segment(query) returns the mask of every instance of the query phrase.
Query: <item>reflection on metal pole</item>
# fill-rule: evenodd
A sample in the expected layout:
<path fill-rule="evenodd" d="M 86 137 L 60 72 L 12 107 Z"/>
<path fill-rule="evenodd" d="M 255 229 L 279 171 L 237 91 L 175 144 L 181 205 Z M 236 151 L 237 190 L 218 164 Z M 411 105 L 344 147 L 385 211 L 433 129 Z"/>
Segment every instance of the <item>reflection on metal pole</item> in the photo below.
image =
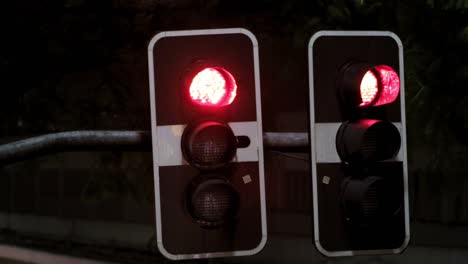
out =
<path fill-rule="evenodd" d="M 151 133 L 148 131 L 71 131 L 42 135 L 0 145 L 0 164 L 4 165 L 24 160 L 38 156 L 61 152 L 88 151 L 151 151 Z M 291 152 L 308 152 L 308 133 L 292 133 L 266 132 L 263 134 L 264 146 L 266 149 L 277 150 L 285 150 Z"/>

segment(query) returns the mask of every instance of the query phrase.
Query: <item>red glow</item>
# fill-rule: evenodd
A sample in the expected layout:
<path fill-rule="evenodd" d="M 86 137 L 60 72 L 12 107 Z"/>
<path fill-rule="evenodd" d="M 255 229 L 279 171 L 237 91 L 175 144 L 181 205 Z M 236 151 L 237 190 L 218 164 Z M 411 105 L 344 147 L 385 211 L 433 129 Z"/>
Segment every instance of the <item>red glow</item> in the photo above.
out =
<path fill-rule="evenodd" d="M 398 96 L 400 89 L 400 80 L 398 75 L 395 70 L 388 66 L 384 65 L 380 65 L 375 67 L 379 75 L 382 85 L 382 91 L 377 102 L 375 104 L 376 106 L 391 103 L 395 101 Z"/>
<path fill-rule="evenodd" d="M 213 106 L 223 106 L 231 104 L 235 98 L 237 93 L 237 86 L 234 78 L 227 70 L 220 68 L 211 67 L 203 69 L 193 79 L 190 86 L 189 91 L 192 101 L 200 105 Z"/>
<path fill-rule="evenodd" d="M 378 65 L 372 69 L 367 71 L 362 80 L 360 86 L 360 91 L 362 102 L 359 106 L 362 107 L 373 105 L 371 106 L 377 106 L 386 104 L 391 103 L 395 101 L 399 94 L 400 86 L 400 80 L 398 75 L 395 70 L 388 66 L 384 65 Z M 379 98 L 376 101 L 376 96 Z"/>
<path fill-rule="evenodd" d="M 372 119 L 361 119 L 360 122 L 362 124 L 366 126 L 366 127 L 370 127 L 376 123 L 380 121 Z"/>
<path fill-rule="evenodd" d="M 362 80 L 360 86 L 360 91 L 362 102 L 359 106 L 366 106 L 372 103 L 374 100 L 378 92 L 378 82 L 377 78 L 374 73 L 370 70 L 368 71 L 367 71 Z"/>

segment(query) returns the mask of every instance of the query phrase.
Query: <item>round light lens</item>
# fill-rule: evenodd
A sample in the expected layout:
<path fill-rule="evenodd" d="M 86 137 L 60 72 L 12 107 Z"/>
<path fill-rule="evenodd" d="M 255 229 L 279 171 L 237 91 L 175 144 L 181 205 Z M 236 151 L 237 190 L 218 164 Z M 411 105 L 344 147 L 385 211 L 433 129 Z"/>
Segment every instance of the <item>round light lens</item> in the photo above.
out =
<path fill-rule="evenodd" d="M 400 79 L 398 73 L 391 67 L 383 64 L 377 65 L 373 65 L 368 63 L 350 62 L 341 68 L 340 74 L 336 83 L 341 101 L 347 107 L 353 107 L 366 108 L 388 104 L 394 102 L 398 97 L 400 90 Z"/>
<path fill-rule="evenodd" d="M 231 104 L 235 99 L 237 92 L 237 86 L 234 77 L 225 69 L 217 67 L 208 67 L 197 73 L 190 84 L 189 90 L 190 96 L 193 102 L 199 105 L 208 106 L 223 106 Z"/>
<path fill-rule="evenodd" d="M 220 122 L 210 121 L 192 124 L 186 127 L 182 136 L 181 146 L 184 157 L 187 162 L 193 166 L 206 170 L 211 170 L 225 166 L 227 164 L 235 157 L 237 149 L 237 140 L 231 128 L 226 124 Z"/>
<path fill-rule="evenodd" d="M 382 222 L 391 220 L 398 212 L 402 206 L 401 201 L 402 194 L 392 181 L 383 177 L 373 176 L 367 177 L 349 177 L 345 178 L 342 187 L 342 203 L 345 217 L 352 225 L 363 228 L 381 227 Z"/>
<path fill-rule="evenodd" d="M 235 221 L 239 208 L 239 194 L 235 188 L 223 177 L 207 177 L 198 178 L 199 184 L 193 184 L 189 190 L 188 195 L 188 210 L 193 219 L 203 227 L 210 228 L 215 228 L 230 222 Z"/>
<path fill-rule="evenodd" d="M 391 123 L 387 121 L 368 119 L 362 119 L 352 122 L 346 122 L 341 125 L 337 134 L 336 141 L 337 151 L 342 161 L 349 163 L 357 163 L 381 161 L 394 158 L 397 155 L 401 145 L 401 139 L 399 130 Z"/>
<path fill-rule="evenodd" d="M 367 71 L 363 77 L 360 84 L 360 95 L 362 103 L 359 104 L 360 107 L 373 106 L 377 106 L 386 104 L 394 102 L 398 96 L 400 88 L 400 80 L 398 75 L 395 70 L 388 66 L 384 65 L 378 65 Z"/>

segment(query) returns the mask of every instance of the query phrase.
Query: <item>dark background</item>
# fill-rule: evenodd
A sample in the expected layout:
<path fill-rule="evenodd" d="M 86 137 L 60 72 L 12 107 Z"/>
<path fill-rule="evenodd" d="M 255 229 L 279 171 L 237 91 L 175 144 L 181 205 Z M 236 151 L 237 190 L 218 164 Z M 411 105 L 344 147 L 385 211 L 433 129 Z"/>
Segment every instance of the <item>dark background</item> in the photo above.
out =
<path fill-rule="evenodd" d="M 308 104 L 307 43 L 312 34 L 320 30 L 387 30 L 395 32 L 403 40 L 404 48 L 412 230 L 412 246 L 401 257 L 360 259 L 355 261 L 402 263 L 413 257 L 413 261 L 440 260 L 456 263 L 466 262 L 467 253 L 460 249 L 467 248 L 468 200 L 468 124 L 468 0 L 409 0 L 343 0 L 339 1 L 309 0 L 286 1 L 274 0 L 239 1 L 201 0 L 88 0 L 42 1 L 23 0 L 2 2 L 0 21 L 0 72 L 2 80 L 0 102 L 0 136 L 3 143 L 34 135 L 71 130 L 150 130 L 147 44 L 158 31 L 232 27 L 245 27 L 255 34 L 259 42 L 264 130 L 306 132 Z M 161 258 L 154 246 L 154 202 L 151 154 L 147 152 L 94 152 L 56 154 L 10 165 L 0 170 L 0 237 L 3 242 L 79 256 L 132 263 L 158 262 Z M 259 256 L 227 260 L 233 262 L 296 262 L 325 261 L 312 246 L 311 187 L 306 154 L 290 154 L 266 152 L 267 199 L 270 237 L 266 249 Z"/>

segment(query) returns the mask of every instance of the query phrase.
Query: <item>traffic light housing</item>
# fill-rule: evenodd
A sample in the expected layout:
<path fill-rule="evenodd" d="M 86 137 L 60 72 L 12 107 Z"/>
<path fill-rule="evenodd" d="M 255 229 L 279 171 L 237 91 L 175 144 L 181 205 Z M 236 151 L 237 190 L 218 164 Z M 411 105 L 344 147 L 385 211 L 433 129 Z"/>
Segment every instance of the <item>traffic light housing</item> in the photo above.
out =
<path fill-rule="evenodd" d="M 155 193 L 157 242 L 160 253 L 172 260 L 251 255 L 260 251 L 266 243 L 266 215 L 263 158 L 258 44 L 254 35 L 247 30 L 239 28 L 218 29 L 162 32 L 154 36 L 149 45 L 148 52 Z"/>
<path fill-rule="evenodd" d="M 330 257 L 381 254 L 394 254 L 402 252 L 409 242 L 408 181 L 407 167 L 403 56 L 402 43 L 396 35 L 390 32 L 366 31 L 320 31 L 313 35 L 309 43 L 310 138 L 311 146 L 311 170 L 313 193 L 314 242 L 318 250 L 323 254 Z"/>

